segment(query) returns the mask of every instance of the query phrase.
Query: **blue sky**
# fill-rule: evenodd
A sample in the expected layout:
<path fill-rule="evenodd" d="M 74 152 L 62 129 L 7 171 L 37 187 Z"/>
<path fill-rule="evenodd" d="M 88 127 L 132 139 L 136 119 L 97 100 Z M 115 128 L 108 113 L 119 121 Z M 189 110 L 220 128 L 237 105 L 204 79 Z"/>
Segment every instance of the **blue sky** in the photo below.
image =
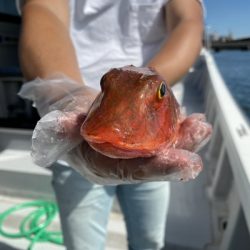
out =
<path fill-rule="evenodd" d="M 250 0 L 203 0 L 205 4 L 207 13 L 205 21 L 206 25 L 209 26 L 209 32 L 216 32 L 221 35 L 226 35 L 230 32 L 232 32 L 236 38 L 245 37 L 250 37 Z"/>

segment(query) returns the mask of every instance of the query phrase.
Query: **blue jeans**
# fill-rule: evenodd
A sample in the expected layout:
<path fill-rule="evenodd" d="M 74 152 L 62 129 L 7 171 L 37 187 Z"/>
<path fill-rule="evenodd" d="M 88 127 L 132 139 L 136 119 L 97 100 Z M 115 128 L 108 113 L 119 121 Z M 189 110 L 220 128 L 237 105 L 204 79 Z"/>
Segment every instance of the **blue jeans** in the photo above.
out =
<path fill-rule="evenodd" d="M 169 185 L 165 182 L 152 182 L 140 184 L 111 186 L 104 186 L 90 183 L 71 168 L 65 167 L 56 163 L 52 168 L 53 172 L 53 178 L 52 182 L 55 192 L 59 207 L 61 221 L 65 244 L 68 250 L 103 250 L 105 247 L 106 231 L 109 215 L 115 195 L 117 195 L 120 205 L 124 215 L 127 230 L 129 250 L 154 250 L 162 248 L 164 244 L 165 224 L 167 212 L 169 195 Z"/>

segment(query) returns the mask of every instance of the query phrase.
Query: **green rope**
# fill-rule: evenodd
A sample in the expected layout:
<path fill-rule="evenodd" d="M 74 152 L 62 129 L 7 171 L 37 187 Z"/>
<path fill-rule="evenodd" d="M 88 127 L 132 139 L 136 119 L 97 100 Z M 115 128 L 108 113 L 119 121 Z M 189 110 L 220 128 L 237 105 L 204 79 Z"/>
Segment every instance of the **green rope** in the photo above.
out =
<path fill-rule="evenodd" d="M 0 235 L 10 238 L 25 238 L 29 240 L 30 244 L 26 250 L 32 250 L 37 242 L 49 242 L 60 245 L 63 245 L 63 238 L 61 232 L 55 232 L 47 231 L 46 229 L 50 224 L 53 220 L 55 216 L 58 212 L 58 207 L 54 202 L 38 200 L 34 201 L 25 203 L 17 205 L 11 208 L 0 214 Z M 15 212 L 31 208 L 37 208 L 27 215 L 21 222 L 19 226 L 19 232 L 15 233 L 11 233 L 4 230 L 3 225 L 5 221 L 9 216 Z"/>

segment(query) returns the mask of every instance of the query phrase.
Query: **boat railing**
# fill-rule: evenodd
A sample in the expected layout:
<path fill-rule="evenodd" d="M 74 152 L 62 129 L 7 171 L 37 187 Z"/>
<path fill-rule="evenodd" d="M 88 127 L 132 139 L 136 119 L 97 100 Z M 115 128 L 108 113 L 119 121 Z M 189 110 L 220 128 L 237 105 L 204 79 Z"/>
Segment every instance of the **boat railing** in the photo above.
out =
<path fill-rule="evenodd" d="M 247 249 L 245 244 L 249 243 L 250 221 L 250 131 L 248 121 L 232 96 L 227 87 L 218 69 L 213 57 L 208 50 L 204 50 L 201 56 L 200 62 L 202 66 L 202 78 L 200 82 L 200 87 L 203 91 L 205 102 L 205 111 L 208 120 L 213 126 L 213 132 L 211 140 L 205 155 L 206 168 L 208 168 L 209 178 L 207 191 L 211 204 L 212 210 L 212 229 L 214 241 L 207 249 Z"/>

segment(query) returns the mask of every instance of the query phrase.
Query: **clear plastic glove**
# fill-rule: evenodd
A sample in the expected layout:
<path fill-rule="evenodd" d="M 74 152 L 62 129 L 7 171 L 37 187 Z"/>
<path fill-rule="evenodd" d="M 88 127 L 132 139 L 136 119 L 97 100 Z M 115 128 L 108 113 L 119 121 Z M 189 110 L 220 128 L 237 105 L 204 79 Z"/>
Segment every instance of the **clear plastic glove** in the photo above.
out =
<path fill-rule="evenodd" d="M 38 165 L 44 167 L 48 167 L 62 156 L 78 145 L 79 145 L 83 138 L 79 135 L 80 127 L 83 122 L 90 107 L 98 94 L 98 91 L 82 84 L 80 84 L 65 76 L 60 74 L 47 79 L 42 79 L 38 78 L 23 85 L 19 93 L 21 97 L 32 100 L 35 107 L 42 118 L 38 122 L 33 132 L 31 154 L 34 162 Z"/>
<path fill-rule="evenodd" d="M 47 167 L 64 155 L 67 162 L 72 167 L 92 182 L 109 185 L 129 183 L 135 183 L 147 181 L 162 181 L 185 180 L 193 179 L 198 175 L 202 168 L 202 163 L 201 159 L 197 154 L 193 152 L 197 149 L 209 139 L 211 132 L 211 126 L 205 122 L 205 117 L 201 114 L 195 114 L 182 120 L 178 134 L 179 135 L 172 148 L 168 146 L 160 150 L 154 155 L 150 157 L 139 157 L 131 159 L 116 159 L 108 157 L 96 151 L 84 140 L 80 134 L 80 128 L 95 98 L 97 104 L 99 97 L 97 91 L 83 85 L 80 85 L 65 77 L 59 76 L 49 79 L 37 79 L 24 85 L 19 94 L 23 97 L 33 100 L 40 114 L 44 115 L 35 128 L 32 138 L 32 155 L 34 162 L 40 166 Z"/>

